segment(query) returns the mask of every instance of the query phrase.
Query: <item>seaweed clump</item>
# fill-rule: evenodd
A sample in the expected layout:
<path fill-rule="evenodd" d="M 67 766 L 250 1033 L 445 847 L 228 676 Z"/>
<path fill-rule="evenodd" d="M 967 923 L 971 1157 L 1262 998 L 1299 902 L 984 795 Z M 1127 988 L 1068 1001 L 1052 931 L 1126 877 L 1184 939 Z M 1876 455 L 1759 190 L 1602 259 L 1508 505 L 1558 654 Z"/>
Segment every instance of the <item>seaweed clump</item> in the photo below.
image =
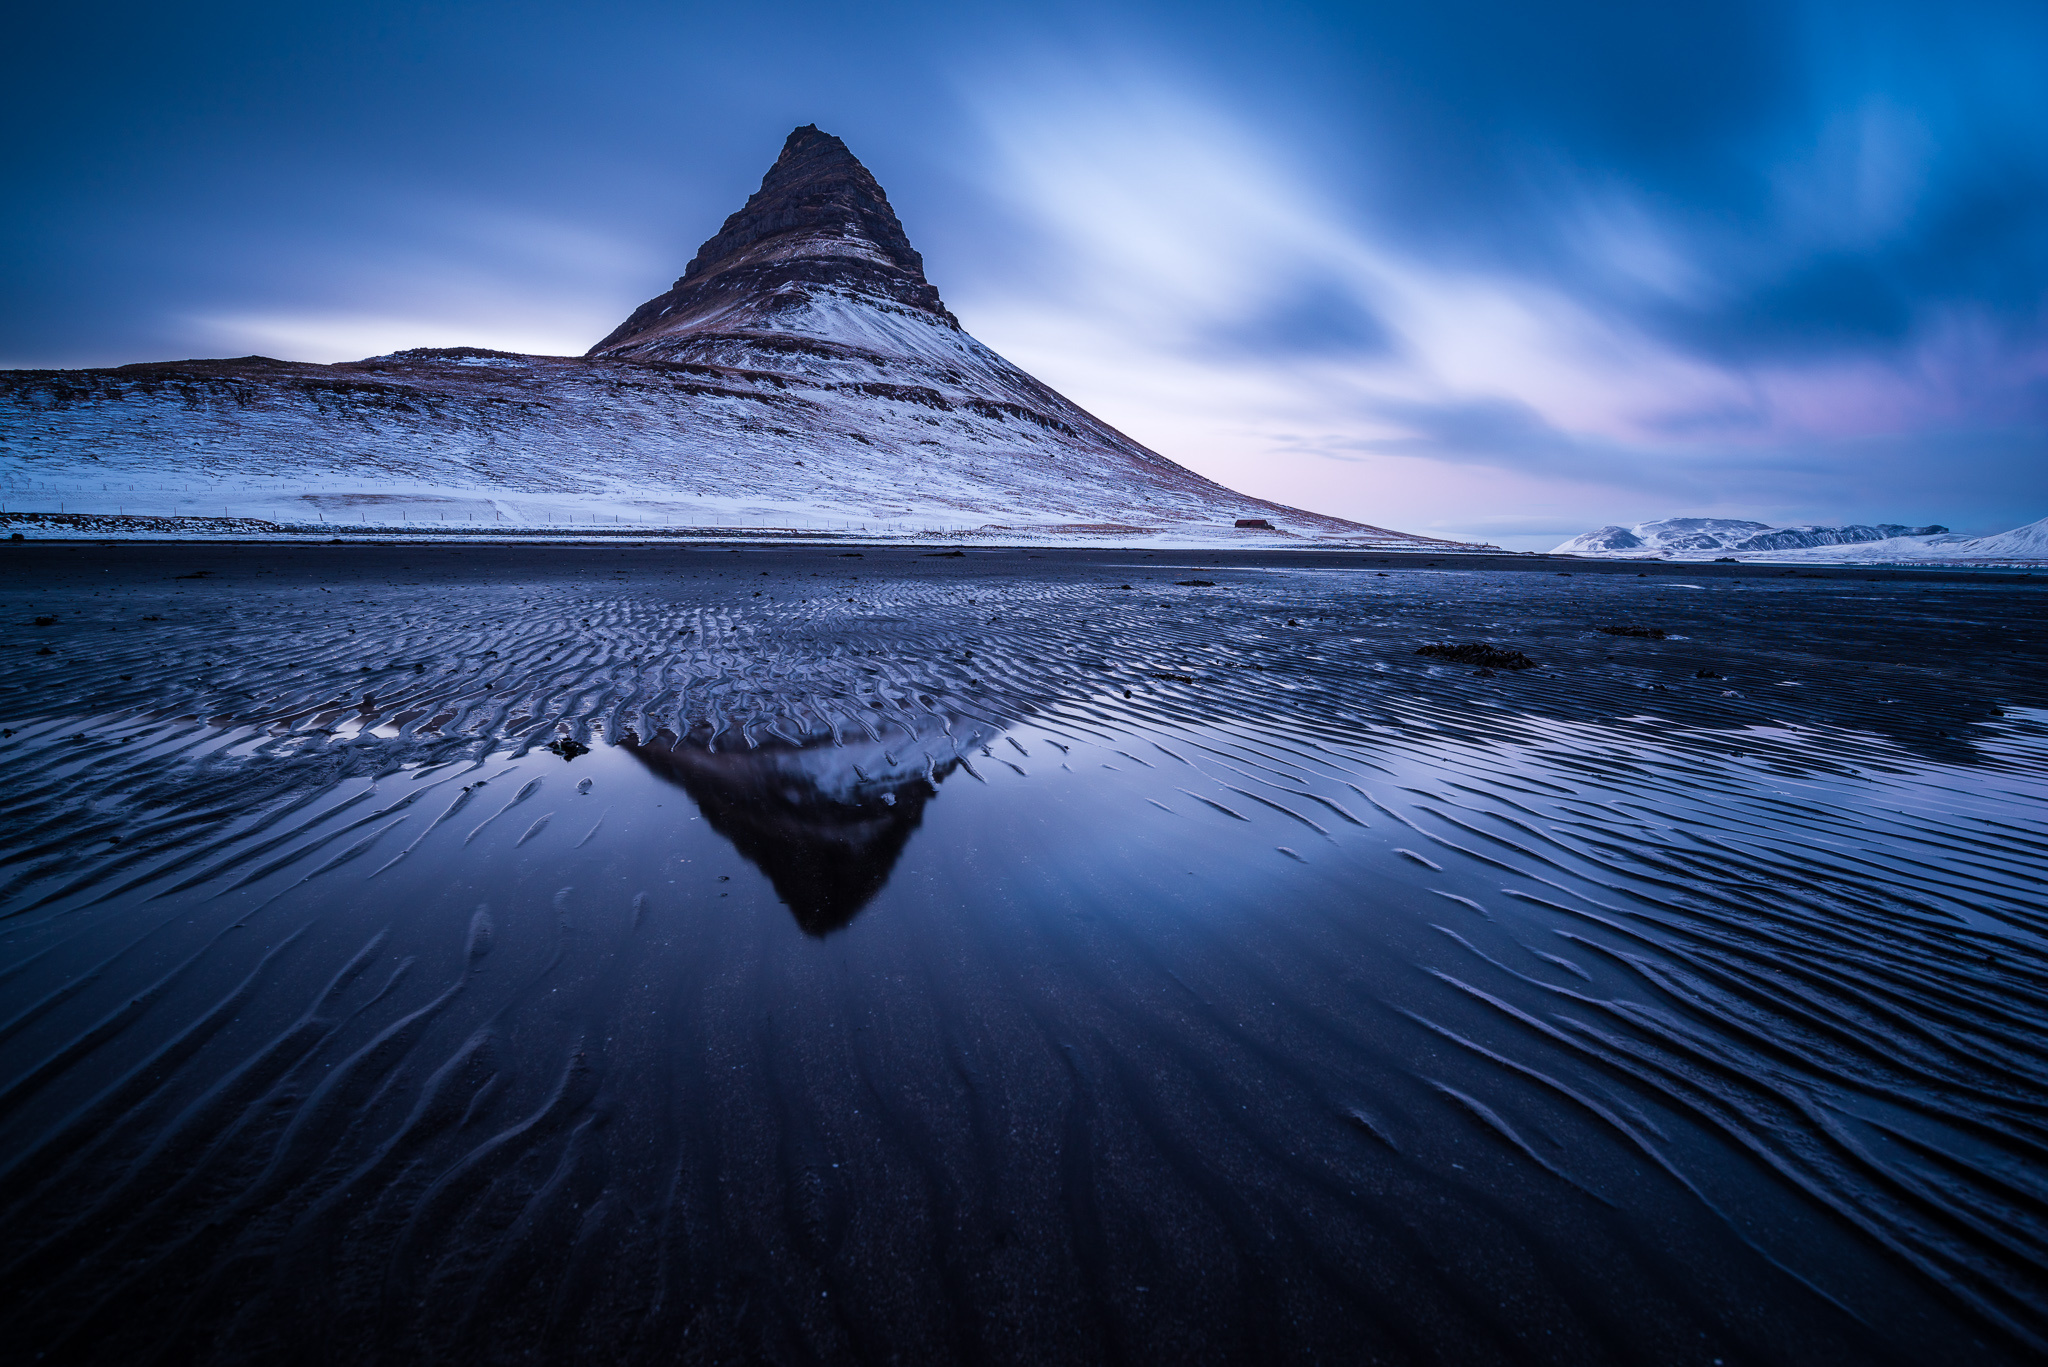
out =
<path fill-rule="evenodd" d="M 589 752 L 588 746 L 572 738 L 562 737 L 548 743 L 544 748 L 568 761 Z"/>

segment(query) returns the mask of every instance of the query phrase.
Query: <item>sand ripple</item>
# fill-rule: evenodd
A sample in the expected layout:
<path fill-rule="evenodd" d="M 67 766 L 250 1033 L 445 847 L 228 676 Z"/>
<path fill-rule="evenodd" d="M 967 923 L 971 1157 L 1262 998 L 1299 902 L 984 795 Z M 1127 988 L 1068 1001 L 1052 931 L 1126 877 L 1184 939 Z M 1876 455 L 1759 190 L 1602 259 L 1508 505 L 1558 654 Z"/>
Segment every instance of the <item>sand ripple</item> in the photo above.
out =
<path fill-rule="evenodd" d="M 2048 1347 L 2047 754 L 2033 589 L 1431 572 L 1395 561 L 1343 573 L 1078 557 L 558 552 L 543 566 L 397 550 L 314 564 L 193 550 L 177 566 L 58 564 L 12 633 L 0 919 L 0 1329 L 50 1360 L 1206 1360 L 2020 1362 Z M 1539 664 L 1493 675 L 1413 654 L 1435 640 L 1497 641 Z M 1603 636 L 1608 621 L 1652 622 L 1665 641 Z"/>

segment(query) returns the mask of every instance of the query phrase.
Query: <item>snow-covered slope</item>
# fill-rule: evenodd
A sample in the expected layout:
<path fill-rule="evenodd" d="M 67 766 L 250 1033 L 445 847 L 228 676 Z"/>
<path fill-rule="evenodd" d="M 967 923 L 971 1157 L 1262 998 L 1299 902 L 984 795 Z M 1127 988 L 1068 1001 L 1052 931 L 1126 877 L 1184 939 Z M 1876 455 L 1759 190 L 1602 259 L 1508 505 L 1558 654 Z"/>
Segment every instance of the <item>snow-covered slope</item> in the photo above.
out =
<path fill-rule="evenodd" d="M 1924 539 L 1947 533 L 1947 528 L 1934 524 L 1914 527 L 1903 524 L 1850 524 L 1839 526 L 1802 524 L 1763 531 L 1736 543 L 1730 548 L 1745 551 L 1768 551 L 1854 545 L 1901 538 Z"/>
<path fill-rule="evenodd" d="M 1682 551 L 1719 549 L 1730 543 L 1768 529 L 1768 524 L 1735 519 L 1701 518 L 1668 518 L 1639 524 L 1632 529 L 1648 548 L 1659 550 Z"/>
<path fill-rule="evenodd" d="M 331 366 L 255 358 L 0 374 L 0 489 L 7 512 L 167 515 L 432 529 L 599 526 L 885 530 L 1217 541 L 1305 538 L 1383 545 L 1451 545 L 1256 500 L 1196 475 L 1102 423 L 967 335 L 939 298 L 879 186 L 838 139 L 809 126 L 794 131 L 758 193 L 704 245 L 674 288 L 648 302 L 584 358 L 528 356 L 465 348 L 415 350 Z M 1277 531 L 1235 531 L 1238 518 L 1267 518 Z"/>
<path fill-rule="evenodd" d="M 2011 531 L 1975 539 L 1962 543 L 1969 555 L 1983 557 L 2009 556 L 2026 559 L 2048 559 L 2048 518 L 2044 518 Z"/>
<path fill-rule="evenodd" d="M 1897 537 L 1855 545 L 1794 550 L 1767 557 L 1773 559 L 1859 563 L 1942 563 L 1989 566 L 2027 566 L 2048 565 L 2048 517 L 2007 532 L 1973 538 L 1954 534 Z"/>
<path fill-rule="evenodd" d="M 1736 519 L 1670 518 L 1623 527 L 1611 525 L 1577 536 L 1556 547 L 1553 553 L 1690 557 L 1730 555 L 1742 556 L 1767 554 L 1775 558 L 1787 552 L 1907 541 L 1924 546 L 1961 540 L 1939 525 L 1911 526 L 1903 524 L 1850 524 L 1835 526 L 1808 524 L 1774 527 L 1770 524 Z"/>
<path fill-rule="evenodd" d="M 1554 548 L 1553 553 L 1596 554 L 1644 550 L 1646 544 L 1629 528 L 1617 525 L 1607 525 L 1593 531 L 1576 536 Z"/>

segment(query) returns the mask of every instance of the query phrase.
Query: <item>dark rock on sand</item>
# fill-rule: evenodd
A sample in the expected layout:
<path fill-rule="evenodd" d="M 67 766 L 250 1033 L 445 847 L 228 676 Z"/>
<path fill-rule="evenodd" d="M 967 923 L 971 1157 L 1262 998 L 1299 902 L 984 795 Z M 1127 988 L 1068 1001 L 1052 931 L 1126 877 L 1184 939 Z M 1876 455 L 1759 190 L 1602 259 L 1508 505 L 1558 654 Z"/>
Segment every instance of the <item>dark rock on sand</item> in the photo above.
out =
<path fill-rule="evenodd" d="M 1537 667 L 1537 663 L 1520 651 L 1503 649 L 1488 643 L 1435 643 L 1423 645 L 1415 654 L 1445 659 L 1453 662 L 1495 669 L 1521 670 Z"/>

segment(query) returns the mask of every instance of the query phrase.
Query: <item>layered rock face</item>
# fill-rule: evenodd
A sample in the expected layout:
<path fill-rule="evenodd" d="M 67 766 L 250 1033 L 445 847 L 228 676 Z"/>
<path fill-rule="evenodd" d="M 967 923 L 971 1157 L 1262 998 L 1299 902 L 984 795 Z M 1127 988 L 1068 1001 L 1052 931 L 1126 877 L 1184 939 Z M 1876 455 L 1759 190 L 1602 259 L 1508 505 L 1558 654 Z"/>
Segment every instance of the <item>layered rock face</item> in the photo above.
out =
<path fill-rule="evenodd" d="M 708 328 L 786 330 L 787 315 L 813 302 L 806 286 L 831 296 L 854 296 L 877 308 L 896 306 L 924 313 L 957 332 L 958 324 L 924 276 L 922 257 L 913 247 L 880 185 L 841 140 L 808 124 L 792 132 L 759 189 L 702 247 L 670 290 L 643 305 L 588 354 L 634 354 L 675 360 L 685 338 L 702 345 Z"/>
<path fill-rule="evenodd" d="M 527 356 L 470 348 L 416 350 L 331 366 L 255 357 L 84 370 L 0 372 L 0 493 L 11 516 L 23 512 L 269 519 L 280 524 L 434 527 L 609 526 L 986 531 L 998 534 L 1191 535 L 1230 541 L 1237 518 L 1268 518 L 1280 533 L 1388 547 L 1451 545 L 1253 499 L 1194 474 L 1103 423 L 968 336 L 940 298 L 880 185 L 839 139 L 808 125 L 793 131 L 759 189 L 701 248 L 678 280 L 582 357 Z"/>
<path fill-rule="evenodd" d="M 1934 536 L 1947 532 L 1948 528 L 1939 524 L 1916 526 L 1904 524 L 1849 524 L 1838 526 L 1807 524 L 1759 532 L 1729 548 L 1750 551 L 1774 550 L 1861 544 L 1893 539 Z"/>

